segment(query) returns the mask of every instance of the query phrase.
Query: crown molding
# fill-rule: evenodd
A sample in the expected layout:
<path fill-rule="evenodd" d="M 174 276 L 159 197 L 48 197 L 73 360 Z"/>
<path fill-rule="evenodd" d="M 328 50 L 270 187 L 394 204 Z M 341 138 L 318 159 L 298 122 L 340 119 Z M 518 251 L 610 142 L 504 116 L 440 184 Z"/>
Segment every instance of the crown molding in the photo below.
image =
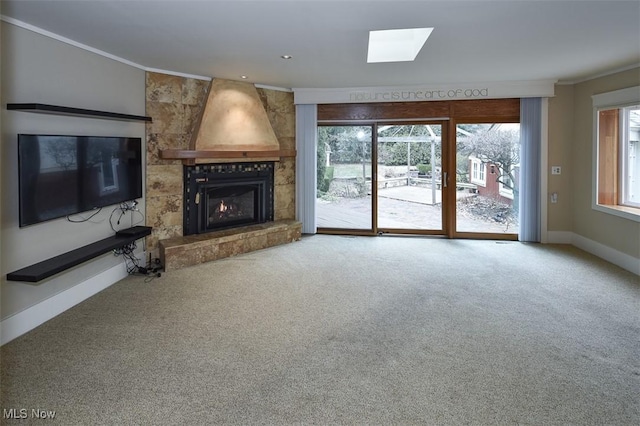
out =
<path fill-rule="evenodd" d="M 201 80 L 207 81 L 211 81 L 213 79 L 212 77 L 196 75 L 178 72 L 167 70 L 152 68 L 145 67 L 144 70 L 148 72 L 151 72 L 176 76 Z"/>
<path fill-rule="evenodd" d="M 195 75 L 148 67 L 117 56 L 101 50 L 51 32 L 27 23 L 4 15 L 0 15 L 0 21 L 2 21 L 41 35 L 84 50 L 104 57 L 139 69 L 148 72 L 153 72 L 195 79 L 210 81 L 213 77 Z"/>
<path fill-rule="evenodd" d="M 111 54 L 107 52 L 103 51 L 62 36 L 32 25 L 4 15 L 0 15 L 0 20 L 19 27 L 39 34 L 50 38 L 70 45 L 99 55 L 125 64 L 140 69 L 145 70 L 145 67 L 139 64 Z"/>
<path fill-rule="evenodd" d="M 267 89 L 270 90 L 288 92 L 292 92 L 294 91 L 290 88 L 286 88 L 274 86 L 259 84 L 255 84 L 253 85 L 257 88 Z"/>
<path fill-rule="evenodd" d="M 559 81 L 555 84 L 560 85 L 573 85 L 592 80 L 603 77 L 606 77 L 617 73 L 627 71 L 636 68 L 640 68 L 640 63 L 636 63 L 627 66 L 621 67 L 600 73 L 592 75 L 591 76 L 576 80 L 563 81 Z"/>

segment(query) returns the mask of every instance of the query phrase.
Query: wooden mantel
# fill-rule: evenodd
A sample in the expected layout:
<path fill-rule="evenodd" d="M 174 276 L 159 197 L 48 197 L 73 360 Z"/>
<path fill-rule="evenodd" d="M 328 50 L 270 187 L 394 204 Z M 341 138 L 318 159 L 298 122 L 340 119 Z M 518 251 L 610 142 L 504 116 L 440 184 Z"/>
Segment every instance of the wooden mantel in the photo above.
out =
<path fill-rule="evenodd" d="M 274 158 L 278 157 L 283 158 L 292 157 L 296 157 L 296 150 L 208 150 L 194 150 L 172 149 L 164 149 L 159 151 L 160 158 L 176 160 L 174 159 L 187 160 L 208 159 L 214 160 L 219 159 L 229 160 L 232 159 L 243 160 L 257 158 Z"/>

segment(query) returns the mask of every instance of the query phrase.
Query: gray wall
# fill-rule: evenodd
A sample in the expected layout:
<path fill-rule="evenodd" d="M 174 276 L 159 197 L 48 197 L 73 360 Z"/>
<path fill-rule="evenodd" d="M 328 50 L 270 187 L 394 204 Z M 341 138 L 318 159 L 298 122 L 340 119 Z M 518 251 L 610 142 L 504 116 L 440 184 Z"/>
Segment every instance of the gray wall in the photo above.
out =
<path fill-rule="evenodd" d="M 572 208 L 573 202 L 573 159 L 572 154 L 574 111 L 573 99 L 574 91 L 574 85 L 555 85 L 555 96 L 549 99 L 548 117 L 548 163 L 547 174 L 549 195 L 555 191 L 558 195 L 558 200 L 556 204 L 548 203 L 548 231 L 555 232 L 573 232 Z M 550 166 L 562 166 L 562 175 L 550 175 Z"/>
<path fill-rule="evenodd" d="M 107 254 L 35 285 L 6 281 L 6 274 L 31 264 L 113 235 L 108 218 L 114 207 L 107 207 L 89 222 L 76 224 L 63 218 L 23 228 L 18 228 L 17 133 L 26 133 L 119 136 L 139 137 L 145 139 L 145 123 L 27 113 L 6 110 L 5 103 L 41 103 L 141 115 L 145 114 L 145 71 L 72 46 L 5 22 L 1 22 L 1 83 L 2 91 L 1 128 L 2 142 L 0 156 L 1 190 L 1 264 L 0 319 L 5 319 L 53 296 L 80 284 L 122 263 L 122 258 Z M 139 216 L 125 216 L 125 221 L 144 221 L 144 211 Z M 144 199 L 139 206 L 144 209 Z"/>
<path fill-rule="evenodd" d="M 571 154 L 573 159 L 572 185 L 574 190 L 573 201 L 573 232 L 584 237 L 636 258 L 640 259 L 640 223 L 624 218 L 593 210 L 591 206 L 592 196 L 593 162 L 593 110 L 592 95 L 640 85 L 640 67 L 627 71 L 583 82 L 575 85 L 574 100 L 574 120 L 573 141 Z"/>
<path fill-rule="evenodd" d="M 558 204 L 548 204 L 548 230 L 552 232 L 566 232 L 584 238 L 640 260 L 640 222 L 592 210 L 593 154 L 593 110 L 592 95 L 640 85 L 640 67 L 620 72 L 571 85 L 556 85 L 555 96 L 549 100 L 548 166 L 558 165 L 562 166 L 562 175 L 551 175 L 548 169 L 548 193 L 559 192 Z"/>

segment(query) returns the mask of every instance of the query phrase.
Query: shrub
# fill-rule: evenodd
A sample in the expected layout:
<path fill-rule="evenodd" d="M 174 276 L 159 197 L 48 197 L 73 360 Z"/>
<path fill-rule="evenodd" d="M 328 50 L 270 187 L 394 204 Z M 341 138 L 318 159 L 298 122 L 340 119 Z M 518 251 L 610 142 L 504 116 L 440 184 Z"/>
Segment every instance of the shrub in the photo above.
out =
<path fill-rule="evenodd" d="M 334 176 L 334 166 L 327 166 L 322 177 L 318 176 L 318 189 L 320 193 L 325 193 L 329 191 L 329 188 Z"/>
<path fill-rule="evenodd" d="M 432 169 L 431 165 L 429 164 L 418 164 L 417 167 L 420 175 L 426 175 L 430 173 Z"/>

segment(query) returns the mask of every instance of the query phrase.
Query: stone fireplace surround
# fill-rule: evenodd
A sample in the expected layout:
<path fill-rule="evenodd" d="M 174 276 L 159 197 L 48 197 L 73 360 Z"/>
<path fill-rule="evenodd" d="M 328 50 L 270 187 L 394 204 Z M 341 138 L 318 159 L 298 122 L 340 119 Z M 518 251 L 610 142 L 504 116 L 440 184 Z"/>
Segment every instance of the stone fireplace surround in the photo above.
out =
<path fill-rule="evenodd" d="M 146 76 L 146 114 L 152 117 L 153 121 L 147 124 L 146 213 L 146 224 L 153 227 L 152 235 L 146 238 L 147 251 L 155 257 L 164 258 L 165 269 L 173 269 L 300 239 L 301 225 L 295 221 L 295 157 L 285 157 L 274 159 L 274 197 L 273 222 L 183 237 L 183 160 L 161 158 L 160 151 L 170 149 L 187 150 L 203 106 L 206 102 L 209 82 L 191 78 L 148 72 Z M 291 92 L 257 88 L 257 93 L 282 150 L 295 151 L 295 109 Z M 205 159 L 200 162 L 215 162 L 210 159 Z"/>

